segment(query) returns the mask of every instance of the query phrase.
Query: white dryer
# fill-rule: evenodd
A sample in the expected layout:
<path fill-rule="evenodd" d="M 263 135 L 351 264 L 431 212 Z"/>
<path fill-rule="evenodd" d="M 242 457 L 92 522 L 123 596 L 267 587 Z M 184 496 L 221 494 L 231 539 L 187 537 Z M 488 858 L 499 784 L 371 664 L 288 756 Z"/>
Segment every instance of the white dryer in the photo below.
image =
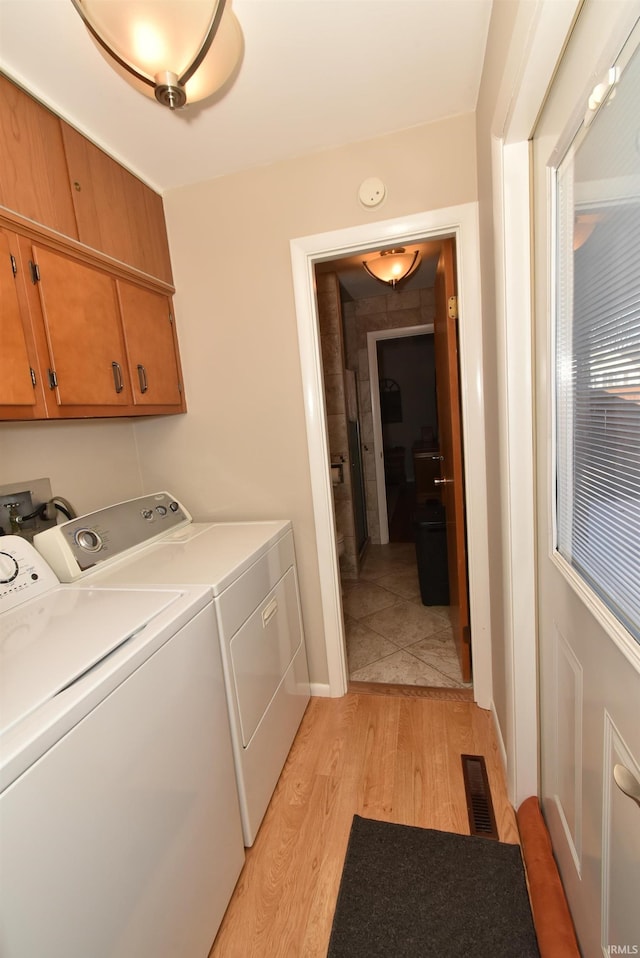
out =
<path fill-rule="evenodd" d="M 202 958 L 208 953 L 245 860 L 216 621 L 210 590 L 204 587 L 151 588 L 101 587 L 89 582 L 63 586 L 28 542 L 14 535 L 0 538 L 0 953 L 5 958 L 88 958 L 139 958 L 143 955 Z"/>
<path fill-rule="evenodd" d="M 85 580 L 108 586 L 205 584 L 212 589 L 220 640 L 245 846 L 252 846 L 307 705 L 310 694 L 291 521 L 285 520 L 225 523 L 194 523 L 186 509 L 170 493 L 162 492 L 121 503 L 65 523 L 36 536 L 34 542 L 62 581 Z"/>

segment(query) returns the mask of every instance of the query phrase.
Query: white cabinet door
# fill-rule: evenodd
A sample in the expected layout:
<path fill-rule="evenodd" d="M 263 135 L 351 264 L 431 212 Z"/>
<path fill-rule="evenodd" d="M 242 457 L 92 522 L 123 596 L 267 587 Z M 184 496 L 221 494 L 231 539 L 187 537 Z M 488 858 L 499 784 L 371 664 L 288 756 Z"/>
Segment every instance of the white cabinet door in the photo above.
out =
<path fill-rule="evenodd" d="M 596 334 L 619 318 L 611 315 L 612 275 L 630 248 L 640 249 L 640 50 L 632 51 L 637 39 L 628 40 L 640 10 L 636 2 L 585 0 L 534 136 L 534 182 L 538 527 L 537 534 L 539 599 L 541 774 L 543 806 L 584 957 L 640 953 L 640 808 L 616 786 L 612 770 L 620 763 L 640 779 L 640 621 L 610 598 L 576 556 L 584 545 L 614 569 L 610 588 L 629 582 L 630 605 L 637 608 L 640 591 L 640 542 L 628 516 L 640 515 L 640 498 L 632 483 L 640 477 L 640 349 L 619 336 L 619 355 L 607 354 L 605 363 L 626 361 L 625 396 L 615 396 L 628 430 L 624 443 L 617 442 L 632 478 L 628 514 L 620 511 L 619 476 L 601 469 L 600 454 L 607 456 L 613 423 L 596 422 L 595 394 L 617 392 L 607 370 L 594 374 L 601 355 L 593 348 L 578 349 L 586 312 L 594 308 L 603 310 Z M 638 279 L 629 305 L 631 338 L 640 344 L 640 255 L 631 255 L 613 290 L 614 297 L 629 277 Z M 604 223 L 611 225 L 624 209 L 632 231 L 617 256 L 603 246 Z M 591 378 L 591 393 L 583 388 L 582 397 L 563 401 L 565 381 L 575 382 L 581 371 Z M 607 96 L 606 85 L 595 91 L 589 111 L 589 95 L 601 79 L 614 81 L 615 96 L 597 110 L 599 98 Z M 586 242 L 601 248 L 585 270 Z M 557 350 L 557 332 L 565 329 L 567 351 Z M 578 516 L 578 499 L 594 497 Z M 625 69 L 618 75 L 607 71 L 616 61 Z M 598 444 L 593 442 L 596 429 L 604 430 Z M 558 508 L 562 533 L 558 550 Z"/>

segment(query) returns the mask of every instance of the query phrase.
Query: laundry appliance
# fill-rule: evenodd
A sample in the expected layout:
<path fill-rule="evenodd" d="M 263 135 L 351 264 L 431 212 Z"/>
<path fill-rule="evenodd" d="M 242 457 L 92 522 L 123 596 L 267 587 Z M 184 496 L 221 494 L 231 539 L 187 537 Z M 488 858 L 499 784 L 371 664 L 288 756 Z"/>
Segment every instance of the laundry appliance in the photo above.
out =
<path fill-rule="evenodd" d="M 102 586 L 88 581 L 63 586 L 38 552 L 23 538 L 11 534 L 0 538 L 0 954 L 5 958 L 142 958 L 206 958 L 245 860 L 215 612 L 210 589 L 203 586 L 153 587 Z"/>
<path fill-rule="evenodd" d="M 290 520 L 235 522 L 194 522 L 184 505 L 166 491 L 118 503 L 40 533 L 33 541 L 62 581 L 79 581 L 111 586 L 208 586 L 212 591 L 220 642 L 245 846 L 252 846 L 310 697 L 310 689 L 300 605 L 292 526 Z"/>

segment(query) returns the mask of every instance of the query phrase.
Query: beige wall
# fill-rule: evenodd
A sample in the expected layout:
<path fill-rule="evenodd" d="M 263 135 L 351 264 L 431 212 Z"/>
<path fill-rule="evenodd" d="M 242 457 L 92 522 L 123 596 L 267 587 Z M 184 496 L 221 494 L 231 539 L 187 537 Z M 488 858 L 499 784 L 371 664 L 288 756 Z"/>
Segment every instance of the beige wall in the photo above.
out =
<path fill-rule="evenodd" d="M 140 495 L 144 492 L 138 459 L 133 425 L 130 420 L 91 420 L 70 422 L 0 423 L 0 484 L 46 477 L 51 479 L 52 494 L 67 498 L 80 514 L 91 511 L 114 502 Z"/>
<path fill-rule="evenodd" d="M 135 427 L 146 488 L 166 485 L 199 516 L 227 519 L 287 516 L 294 522 L 304 617 L 312 682 L 328 682 L 289 244 L 291 239 L 476 200 L 476 167 L 474 115 L 465 115 L 372 140 L 175 190 L 164 197 L 177 293 L 176 310 L 189 413 L 185 417 L 139 422 Z M 388 187 L 384 205 L 372 212 L 361 207 L 356 196 L 360 183 L 369 176 L 379 176 Z"/>

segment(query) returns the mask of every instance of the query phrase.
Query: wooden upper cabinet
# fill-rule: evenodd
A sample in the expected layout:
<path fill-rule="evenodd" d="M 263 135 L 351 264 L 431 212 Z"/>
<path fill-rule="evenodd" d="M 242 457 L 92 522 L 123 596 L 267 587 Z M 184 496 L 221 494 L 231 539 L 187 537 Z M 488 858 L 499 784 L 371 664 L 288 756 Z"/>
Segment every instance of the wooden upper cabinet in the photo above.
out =
<path fill-rule="evenodd" d="M 118 407 L 132 404 L 124 344 L 119 314 L 115 279 L 107 273 L 70 258 L 64 254 L 33 244 L 32 253 L 39 272 L 38 291 L 40 298 L 49 358 L 49 373 L 57 404 L 61 408 L 73 407 L 76 415 L 105 415 L 103 411 L 94 412 L 93 407 Z M 78 407 L 91 407 L 87 412 L 78 411 Z"/>
<path fill-rule="evenodd" d="M 0 205 L 72 238 L 78 239 L 74 209 L 69 189 L 65 155 L 59 118 L 48 110 L 0 73 Z"/>
<path fill-rule="evenodd" d="M 72 127 L 61 120 L 61 126 L 68 169 L 72 200 L 78 227 L 78 237 L 82 242 L 167 283 L 172 284 L 172 276 L 162 198 L 141 181 Z"/>
<path fill-rule="evenodd" d="M 141 406 L 152 405 L 174 406 L 178 412 L 183 406 L 183 393 L 171 302 L 169 297 L 124 281 L 118 281 L 118 290 L 134 403 Z"/>
<path fill-rule="evenodd" d="M 0 407 L 2 418 L 11 419 L 40 418 L 44 413 L 42 386 L 30 325 L 28 310 L 23 290 L 24 272 L 16 235 L 0 229 Z"/>
<path fill-rule="evenodd" d="M 156 415 L 186 412 L 169 291 L 173 284 L 162 197 L 90 141 L 0 73 L 0 420 Z"/>

